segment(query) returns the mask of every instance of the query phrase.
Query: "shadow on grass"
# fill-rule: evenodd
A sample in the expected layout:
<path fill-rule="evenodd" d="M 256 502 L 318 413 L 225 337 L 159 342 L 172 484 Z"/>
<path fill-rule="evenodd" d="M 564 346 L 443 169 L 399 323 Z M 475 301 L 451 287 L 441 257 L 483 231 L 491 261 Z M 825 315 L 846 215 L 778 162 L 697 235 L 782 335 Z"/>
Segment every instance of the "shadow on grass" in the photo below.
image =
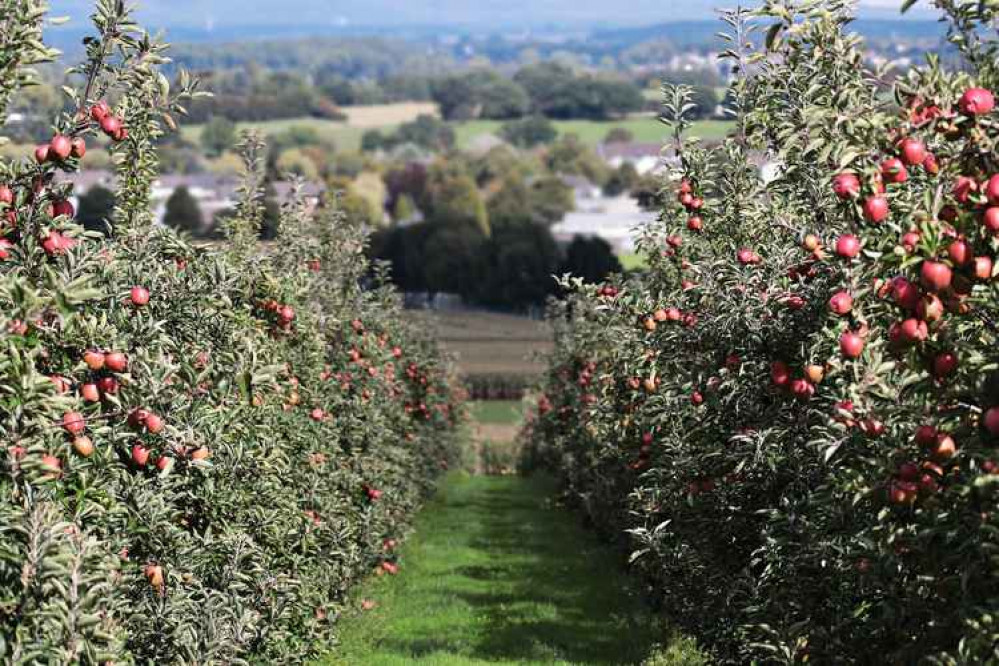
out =
<path fill-rule="evenodd" d="M 554 487 L 543 477 L 451 477 L 439 497 L 419 518 L 416 536 L 403 550 L 403 571 L 397 580 L 376 582 L 368 592 L 382 604 L 378 611 L 348 623 L 337 663 L 364 664 L 432 663 L 443 654 L 464 658 L 469 663 L 564 664 L 585 665 L 642 663 L 655 645 L 669 640 L 663 626 L 645 607 L 621 569 L 620 557 L 596 542 L 593 536 L 580 528 L 574 515 L 551 505 Z"/>

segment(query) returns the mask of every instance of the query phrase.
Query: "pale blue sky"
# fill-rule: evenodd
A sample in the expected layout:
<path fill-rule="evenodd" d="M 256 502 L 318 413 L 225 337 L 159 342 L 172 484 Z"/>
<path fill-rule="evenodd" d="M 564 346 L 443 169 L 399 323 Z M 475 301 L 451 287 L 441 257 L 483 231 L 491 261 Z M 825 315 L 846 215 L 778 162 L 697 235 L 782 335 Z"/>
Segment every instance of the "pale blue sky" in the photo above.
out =
<path fill-rule="evenodd" d="M 215 26 L 280 26 L 310 24 L 315 26 L 349 24 L 379 25 L 450 24 L 483 26 L 494 25 L 537 25 L 543 23 L 605 23 L 609 25 L 640 25 L 673 21 L 712 18 L 715 8 L 733 6 L 739 0 L 615 0 L 438 0 L 139 0 L 142 20 L 160 26 L 179 26 L 203 28 Z M 860 0 L 861 15 L 871 17 L 900 19 L 898 12 L 901 0 Z M 94 5 L 93 0 L 52 0 L 53 12 L 70 16 L 75 24 L 84 19 Z M 925 10 L 911 12 L 912 17 L 926 18 L 932 15 Z M 743 4 L 753 5 L 755 0 L 743 0 Z"/>

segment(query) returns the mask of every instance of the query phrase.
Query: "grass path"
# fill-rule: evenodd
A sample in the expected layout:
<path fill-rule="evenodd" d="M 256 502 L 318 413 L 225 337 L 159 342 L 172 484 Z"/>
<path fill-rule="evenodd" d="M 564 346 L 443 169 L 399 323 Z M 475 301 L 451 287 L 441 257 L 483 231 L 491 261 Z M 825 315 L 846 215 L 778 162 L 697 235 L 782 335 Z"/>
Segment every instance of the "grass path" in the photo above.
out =
<path fill-rule="evenodd" d="M 378 666 L 559 665 L 638 664 L 647 658 L 656 643 L 668 643 L 668 636 L 634 593 L 618 558 L 578 526 L 576 517 L 551 503 L 555 488 L 544 477 L 476 476 L 454 473 L 446 479 L 437 498 L 418 517 L 414 536 L 402 547 L 399 576 L 371 579 L 355 598 L 376 601 L 376 608 L 346 617 L 342 631 L 343 644 L 321 664 Z M 690 643 L 682 642 L 668 647 L 670 654 L 656 664 L 702 664 Z"/>

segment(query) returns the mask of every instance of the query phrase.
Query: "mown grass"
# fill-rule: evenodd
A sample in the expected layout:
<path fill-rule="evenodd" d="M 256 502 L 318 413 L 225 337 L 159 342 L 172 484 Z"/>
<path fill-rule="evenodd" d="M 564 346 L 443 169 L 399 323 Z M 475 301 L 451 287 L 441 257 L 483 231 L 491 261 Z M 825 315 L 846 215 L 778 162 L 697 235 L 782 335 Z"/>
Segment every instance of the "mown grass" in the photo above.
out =
<path fill-rule="evenodd" d="M 662 144 L 668 139 L 668 130 L 655 116 L 640 116 L 620 120 L 594 121 L 579 120 L 555 121 L 554 124 L 560 135 L 572 133 L 577 135 L 586 144 L 594 146 L 603 141 L 610 129 L 618 127 L 626 129 L 632 133 L 635 142 L 643 143 Z M 455 126 L 459 148 L 474 145 L 476 137 L 486 134 L 497 134 L 503 122 L 483 120 L 462 123 Z M 717 140 L 723 138 L 732 129 L 732 122 L 709 120 L 695 123 L 688 133 L 706 140 Z"/>
<path fill-rule="evenodd" d="M 690 641 L 676 641 L 641 601 L 623 570 L 618 556 L 580 528 L 574 516 L 553 504 L 554 485 L 544 477 L 473 477 L 455 473 L 447 478 L 437 498 L 418 516 L 415 534 L 401 549 L 399 576 L 375 578 L 365 584 L 357 597 L 376 601 L 375 610 L 350 614 L 343 621 L 341 645 L 321 663 L 330 666 L 568 665 L 581 666 L 640 663 L 650 657 L 658 643 L 675 655 L 661 664 L 703 664 Z"/>
<path fill-rule="evenodd" d="M 470 404 L 470 410 L 472 419 L 481 424 L 500 425 L 515 425 L 520 422 L 523 416 L 523 404 L 519 401 L 477 401 Z"/>
<path fill-rule="evenodd" d="M 642 254 L 636 253 L 625 253 L 618 255 L 618 258 L 621 263 L 623 269 L 628 270 L 639 270 L 647 267 L 647 263 L 645 258 Z"/>

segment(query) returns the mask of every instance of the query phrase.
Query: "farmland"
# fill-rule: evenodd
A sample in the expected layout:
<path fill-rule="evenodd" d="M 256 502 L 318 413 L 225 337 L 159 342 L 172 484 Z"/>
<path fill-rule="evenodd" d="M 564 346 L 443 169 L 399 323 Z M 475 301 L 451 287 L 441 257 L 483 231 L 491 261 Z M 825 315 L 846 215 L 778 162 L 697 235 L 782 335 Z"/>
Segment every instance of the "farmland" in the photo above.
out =
<path fill-rule="evenodd" d="M 460 374 L 467 376 L 481 374 L 508 374 L 537 375 L 544 367 L 543 360 L 538 357 L 552 350 L 552 334 L 546 323 L 519 316 L 487 312 L 472 311 L 466 312 L 416 313 L 434 327 L 444 350 L 454 357 Z"/>
<path fill-rule="evenodd" d="M 369 128 L 389 131 L 423 114 L 438 115 L 434 103 L 403 103 L 341 108 L 348 117 L 346 121 L 335 121 L 308 117 L 268 121 L 238 123 L 238 129 L 256 128 L 266 135 L 279 133 L 293 127 L 305 127 L 313 129 L 324 139 L 333 142 L 339 151 L 356 151 L 360 149 L 362 136 Z M 581 120 L 553 121 L 560 134 L 574 134 L 593 147 L 602 141 L 610 129 L 620 127 L 632 132 L 635 142 L 648 143 L 662 143 L 665 137 L 665 128 L 653 115 L 642 115 L 619 120 L 595 121 Z M 477 138 L 499 132 L 502 121 L 482 120 L 454 124 L 459 148 L 467 148 L 475 144 Z M 725 121 L 702 121 L 694 124 L 693 133 L 707 140 L 721 139 L 729 130 L 732 124 Z M 202 125 L 189 125 L 182 129 L 183 136 L 190 141 L 198 141 Z"/>

